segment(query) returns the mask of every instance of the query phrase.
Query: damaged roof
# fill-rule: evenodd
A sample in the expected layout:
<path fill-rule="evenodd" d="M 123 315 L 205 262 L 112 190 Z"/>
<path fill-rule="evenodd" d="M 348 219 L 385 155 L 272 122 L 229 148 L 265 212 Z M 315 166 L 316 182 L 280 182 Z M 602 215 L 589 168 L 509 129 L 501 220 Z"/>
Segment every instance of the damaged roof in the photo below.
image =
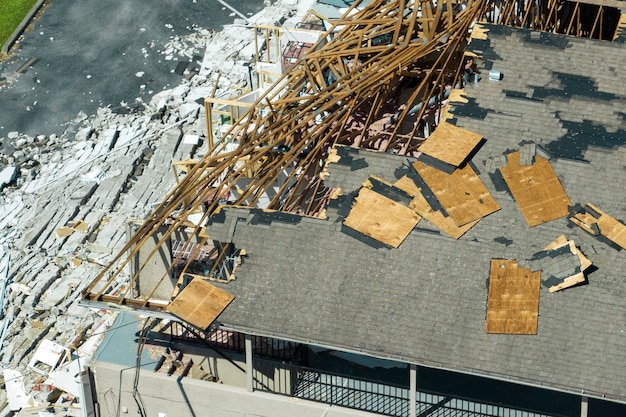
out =
<path fill-rule="evenodd" d="M 542 34 L 542 38 L 553 38 L 554 42 L 532 43 L 529 31 L 487 25 L 489 42 L 483 45 L 482 82 L 466 87 L 468 103 L 453 105 L 451 122 L 487 139 L 472 160 L 479 176 L 502 209 L 483 218 L 456 241 L 423 219 L 397 249 L 373 246 L 344 232 L 339 211 L 329 208 L 326 219 L 302 218 L 298 224 L 278 221 L 254 225 L 248 209 L 226 208 L 226 215 L 208 229 L 213 236 L 246 248 L 249 258 L 240 267 L 236 281 L 220 285 L 236 297 L 218 320 L 225 326 L 245 331 L 351 350 L 415 363 L 622 401 L 626 401 L 623 383 L 626 379 L 626 282 L 623 278 L 626 253 L 569 224 L 565 216 L 530 228 L 501 179 L 484 169 L 490 161 L 533 141 L 552 156 L 550 163 L 572 203 L 591 201 L 618 220 L 626 218 L 624 199 L 626 154 L 625 136 L 604 133 L 626 130 L 623 110 L 626 100 L 626 71 L 621 64 L 625 48 L 620 44 Z M 491 259 L 530 260 L 563 233 L 577 244 L 598 270 L 589 274 L 587 283 L 550 294 L 545 287 L 540 290 L 537 335 L 486 334 L 487 282 Z M 359 169 L 329 169 L 327 181 L 336 181 L 344 195 L 354 193 L 371 174 L 393 184 L 406 172 L 407 157 L 378 153 L 369 161 L 370 151 L 350 149 L 349 154 Z M 504 75 L 500 82 L 486 80 L 488 68 L 498 68 Z M 592 83 L 572 83 L 585 77 Z"/>

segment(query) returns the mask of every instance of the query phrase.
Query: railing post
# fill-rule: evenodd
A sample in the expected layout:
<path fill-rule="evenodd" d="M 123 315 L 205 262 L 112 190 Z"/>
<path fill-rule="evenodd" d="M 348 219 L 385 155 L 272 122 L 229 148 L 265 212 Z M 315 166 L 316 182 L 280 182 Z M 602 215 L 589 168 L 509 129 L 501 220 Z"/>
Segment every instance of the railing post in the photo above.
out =
<path fill-rule="evenodd" d="M 580 416 L 583 417 L 587 417 L 588 415 L 588 397 L 586 396 L 582 396 L 581 399 L 581 411 Z"/>
<path fill-rule="evenodd" d="M 416 365 L 410 363 L 409 368 L 410 378 L 409 407 L 409 417 L 416 417 L 417 413 L 416 403 L 417 397 L 416 399 L 417 393 L 417 370 Z"/>
<path fill-rule="evenodd" d="M 254 389 L 253 382 L 253 366 L 252 343 L 252 336 L 247 334 L 245 336 L 245 346 L 246 368 L 247 391 L 252 393 Z"/>

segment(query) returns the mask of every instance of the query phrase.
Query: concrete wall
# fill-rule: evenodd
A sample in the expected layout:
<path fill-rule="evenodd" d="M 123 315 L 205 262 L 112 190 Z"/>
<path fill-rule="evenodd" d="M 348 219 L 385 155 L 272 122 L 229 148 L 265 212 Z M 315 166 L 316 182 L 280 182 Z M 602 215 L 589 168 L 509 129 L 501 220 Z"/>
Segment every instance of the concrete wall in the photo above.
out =
<path fill-rule="evenodd" d="M 145 407 L 146 415 L 152 417 L 162 416 L 173 417 L 284 417 L 337 417 L 374 416 L 374 414 L 356 411 L 273 394 L 258 392 L 248 392 L 244 389 L 217 383 L 186 378 L 179 379 L 145 369 L 141 371 L 138 386 L 138 393 Z M 117 416 L 128 417 L 139 417 L 138 407 L 132 395 L 135 372 L 134 368 L 125 368 L 121 366 L 101 362 L 94 366 L 97 398 L 101 417 L 113 417 Z"/>

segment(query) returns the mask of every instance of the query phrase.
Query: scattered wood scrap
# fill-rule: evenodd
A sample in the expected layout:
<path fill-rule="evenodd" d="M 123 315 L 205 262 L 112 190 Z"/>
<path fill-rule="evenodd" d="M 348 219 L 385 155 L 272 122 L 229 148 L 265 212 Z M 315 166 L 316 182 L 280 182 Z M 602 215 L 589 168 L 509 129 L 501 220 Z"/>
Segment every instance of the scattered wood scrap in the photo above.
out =
<path fill-rule="evenodd" d="M 463 129 L 444 121 L 437 126 L 437 128 L 419 148 L 418 150 L 424 154 L 440 161 L 453 167 L 458 167 L 464 163 L 469 156 L 477 147 L 483 139 L 482 135 Z"/>
<path fill-rule="evenodd" d="M 507 154 L 507 165 L 499 170 L 528 225 L 532 227 L 553 220 L 566 216 L 571 202 L 547 159 L 539 155 L 535 155 L 533 164 L 526 166 L 520 164 L 520 151 Z"/>
<path fill-rule="evenodd" d="M 491 264 L 487 310 L 486 333 L 509 334 L 537 334 L 540 287 L 540 271 L 533 272 L 528 269 L 519 267 L 518 262 L 514 260 L 492 259 Z"/>
<path fill-rule="evenodd" d="M 479 222 L 479 219 L 459 227 L 454 222 L 452 218 L 444 215 L 441 211 L 434 210 L 423 195 L 420 188 L 408 176 L 402 176 L 394 185 L 412 195 L 413 199 L 408 206 L 411 209 L 445 233 L 457 240 L 470 229 Z"/>
<path fill-rule="evenodd" d="M 449 174 L 418 161 L 412 165 L 430 189 L 448 215 L 452 218 L 456 226 L 462 226 L 482 218 L 500 209 L 499 205 L 486 188 L 469 163 Z"/>
<path fill-rule="evenodd" d="M 56 231 L 57 237 L 67 237 L 71 235 L 75 232 L 86 233 L 89 227 L 87 223 L 83 220 L 78 220 L 80 221 L 72 222 L 66 226 L 58 228 Z"/>
<path fill-rule="evenodd" d="M 166 311 L 199 328 L 204 330 L 208 329 L 211 324 L 232 301 L 235 297 L 227 292 L 199 278 L 194 278 L 178 295 L 167 307 Z"/>
<path fill-rule="evenodd" d="M 588 233 L 597 237 L 603 237 L 622 248 L 626 250 L 626 227 L 623 223 L 602 211 L 597 207 L 590 203 L 582 207 L 573 207 L 568 220 L 580 227 Z"/>
<path fill-rule="evenodd" d="M 397 248 L 404 240 L 421 219 L 414 211 L 405 206 L 366 187 L 362 187 L 347 218 L 344 220 L 343 224 L 363 234 L 392 247 Z"/>
<path fill-rule="evenodd" d="M 558 284 L 549 286 L 549 292 L 555 292 L 581 283 L 585 281 L 585 276 L 584 271 L 590 267 L 592 263 L 576 246 L 573 240 L 568 240 L 565 235 L 561 235 L 554 241 L 545 248 L 545 250 L 551 251 L 560 249 L 567 246 L 572 254 L 577 255 L 580 265 L 580 272 L 574 274 L 564 278 Z"/>

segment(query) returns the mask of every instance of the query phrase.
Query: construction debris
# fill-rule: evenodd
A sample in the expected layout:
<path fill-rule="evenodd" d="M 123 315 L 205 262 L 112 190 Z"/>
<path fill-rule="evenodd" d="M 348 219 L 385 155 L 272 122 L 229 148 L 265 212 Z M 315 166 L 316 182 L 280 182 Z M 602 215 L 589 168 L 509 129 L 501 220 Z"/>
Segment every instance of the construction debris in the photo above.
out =
<path fill-rule="evenodd" d="M 579 205 L 572 206 L 569 215 L 569 221 L 578 226 L 588 233 L 596 237 L 600 240 L 615 245 L 619 248 L 626 249 L 626 225 L 622 222 L 605 213 L 591 203 L 589 203 L 583 207 Z"/>

